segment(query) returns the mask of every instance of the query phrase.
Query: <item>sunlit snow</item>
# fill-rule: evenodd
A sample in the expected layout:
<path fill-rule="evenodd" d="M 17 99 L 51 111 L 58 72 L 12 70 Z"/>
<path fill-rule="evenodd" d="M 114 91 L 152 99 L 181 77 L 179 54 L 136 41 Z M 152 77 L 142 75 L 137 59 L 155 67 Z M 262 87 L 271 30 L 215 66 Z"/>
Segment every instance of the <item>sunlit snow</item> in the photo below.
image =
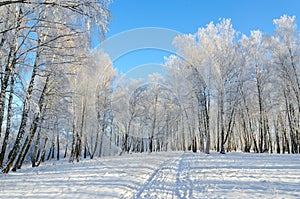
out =
<path fill-rule="evenodd" d="M 62 161 L 51 161 L 37 168 L 26 167 L 15 173 L 0 175 L 1 184 L 0 189 L 0 198 L 300 198 L 300 160 L 299 155 L 290 155 L 230 153 L 223 155 L 216 153 L 209 154 L 184 152 L 164 152 L 148 154 L 138 154 L 110 157 L 94 160 L 88 160 L 72 164 Z"/>

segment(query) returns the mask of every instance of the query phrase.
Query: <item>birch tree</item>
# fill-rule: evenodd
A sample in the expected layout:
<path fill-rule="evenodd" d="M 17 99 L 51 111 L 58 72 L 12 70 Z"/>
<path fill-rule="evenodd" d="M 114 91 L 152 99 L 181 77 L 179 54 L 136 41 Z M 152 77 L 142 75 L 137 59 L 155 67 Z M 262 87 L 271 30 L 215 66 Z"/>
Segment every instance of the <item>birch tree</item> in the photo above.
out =
<path fill-rule="evenodd" d="M 295 16 L 288 16 L 284 15 L 279 19 L 275 19 L 273 22 L 275 26 L 275 35 L 271 43 L 271 47 L 273 52 L 273 61 L 278 71 L 281 82 L 282 93 L 284 97 L 284 104 L 287 119 L 288 123 L 289 133 L 292 153 L 299 153 L 299 127 L 300 105 L 300 93 L 299 70 L 300 53 L 299 46 L 299 34 L 296 30 Z"/>
<path fill-rule="evenodd" d="M 64 74 L 68 73 L 68 67 L 79 64 L 79 62 L 83 63 L 84 56 L 77 56 L 75 51 L 80 47 L 87 48 L 91 45 L 89 35 L 92 33 L 99 36 L 96 38 L 102 38 L 106 30 L 110 15 L 107 6 L 109 2 L 103 1 L 75 1 L 71 2 L 51 1 L 2 1 L 0 4 L 1 13 L 10 13 L 1 25 L 1 59 L 1 65 L 4 72 L 1 81 L 0 112 L 0 125 L 3 126 L 4 114 L 7 110 L 11 110 L 10 106 L 13 102 L 14 93 L 18 93 L 23 104 L 22 112 L 17 136 L 13 146 L 7 156 L 6 153 L 6 148 L 9 137 L 10 126 L 7 125 L 6 135 L 2 145 L 1 160 L 2 172 L 7 173 L 15 163 L 15 169 L 20 167 L 26 156 L 32 143 L 40 124 L 41 114 L 49 101 L 45 99 L 49 84 L 54 77 L 51 73 L 51 66 L 59 64 L 66 69 Z M 37 101 L 32 96 L 36 94 L 35 89 L 38 89 L 37 82 L 38 78 L 43 90 L 38 95 Z M 7 105 L 6 100 L 6 92 L 9 87 L 12 94 Z M 3 60 L 3 54 L 8 55 L 6 60 Z M 6 156 L 8 157 L 6 163 L 2 164 Z M 34 109 L 36 103 L 38 109 Z M 10 117 L 7 118 L 10 124 Z M 26 138 L 24 143 L 23 141 L 24 136 Z M 39 77 L 45 75 L 43 79 Z M 11 111 L 7 112 L 11 115 Z M 28 123 L 32 120 L 32 124 Z"/>

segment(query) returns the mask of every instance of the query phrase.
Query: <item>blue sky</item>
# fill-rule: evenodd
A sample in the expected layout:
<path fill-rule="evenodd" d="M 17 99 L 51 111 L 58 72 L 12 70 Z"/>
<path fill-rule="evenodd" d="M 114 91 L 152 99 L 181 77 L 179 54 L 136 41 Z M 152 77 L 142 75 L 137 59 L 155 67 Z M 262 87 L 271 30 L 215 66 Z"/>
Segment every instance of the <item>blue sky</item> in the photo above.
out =
<path fill-rule="evenodd" d="M 158 27 L 171 29 L 183 33 L 195 33 L 199 27 L 204 27 L 213 20 L 216 24 L 220 18 L 231 18 L 234 28 L 241 33 L 249 35 L 251 30 L 261 30 L 262 32 L 272 34 L 274 28 L 272 20 L 285 14 L 290 15 L 295 15 L 298 26 L 300 18 L 300 0 L 114 0 L 109 7 L 112 13 L 111 21 L 107 35 L 108 39 L 122 32 L 137 28 L 150 27 Z M 167 52 L 151 49 L 139 50 L 126 54 L 114 61 L 115 67 L 122 72 L 127 72 L 131 69 L 144 64 L 155 63 L 163 63 L 163 57 L 170 54 Z"/>

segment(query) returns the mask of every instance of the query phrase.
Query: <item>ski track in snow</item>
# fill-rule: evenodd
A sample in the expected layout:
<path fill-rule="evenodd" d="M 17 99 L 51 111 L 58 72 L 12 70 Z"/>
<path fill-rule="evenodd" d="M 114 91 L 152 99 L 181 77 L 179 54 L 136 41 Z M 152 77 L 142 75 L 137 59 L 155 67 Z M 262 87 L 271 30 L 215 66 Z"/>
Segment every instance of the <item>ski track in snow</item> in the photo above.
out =
<path fill-rule="evenodd" d="M 166 163 L 162 166 L 153 172 L 149 179 L 147 181 L 138 191 L 133 198 L 175 198 L 191 198 L 192 194 L 192 183 L 189 177 L 189 162 L 186 155 L 182 155 L 178 158 L 176 158 L 170 162 Z"/>
<path fill-rule="evenodd" d="M 95 160 L 89 160 L 74 164 L 70 164 L 65 161 L 52 161 L 38 168 L 25 168 L 15 173 L 0 175 L 0 198 L 126 198 L 151 198 L 177 199 L 190 198 L 300 198 L 300 155 L 282 155 L 231 153 L 224 155 L 217 153 L 210 154 L 183 152 L 162 153 L 142 154 L 136 154 L 103 158 Z"/>

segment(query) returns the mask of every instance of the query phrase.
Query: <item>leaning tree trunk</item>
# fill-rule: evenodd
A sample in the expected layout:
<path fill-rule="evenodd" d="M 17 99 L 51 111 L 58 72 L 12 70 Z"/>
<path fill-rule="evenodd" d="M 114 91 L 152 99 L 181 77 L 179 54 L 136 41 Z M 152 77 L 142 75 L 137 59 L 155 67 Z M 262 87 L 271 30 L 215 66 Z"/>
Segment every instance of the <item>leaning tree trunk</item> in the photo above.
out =
<path fill-rule="evenodd" d="M 39 149 L 39 145 L 41 136 L 41 131 L 38 131 L 37 137 L 36 138 L 34 151 L 31 159 L 32 167 L 36 167 L 36 163 L 38 158 L 39 151 L 38 153 Z"/>
<path fill-rule="evenodd" d="M 40 157 L 39 158 L 39 159 L 35 165 L 37 167 L 42 163 L 40 162 L 44 162 L 46 151 L 47 146 L 48 142 L 48 137 L 46 136 L 42 152 Z"/>
<path fill-rule="evenodd" d="M 11 77 L 15 67 L 17 63 L 17 50 L 19 47 L 19 42 L 17 36 L 19 34 L 22 18 L 22 13 L 21 8 L 16 7 L 15 14 L 16 12 L 16 20 L 14 36 L 15 35 L 14 41 L 11 47 L 10 47 L 7 59 L 5 66 L 4 76 L 1 80 L 0 102 L 0 136 L 1 138 L 2 130 L 2 126 L 4 119 L 5 108 L 6 96 L 6 90 L 8 86 L 9 78 Z M 1 62 L 0 62 L 1 65 L 3 63 Z"/>
<path fill-rule="evenodd" d="M 10 75 L 11 77 L 11 68 L 14 63 L 14 60 L 11 66 L 10 61 L 10 59 L 12 50 L 11 48 L 8 56 L 7 61 L 5 68 L 4 75 L 3 79 L 2 77 L 1 80 L 1 84 L 0 101 L 0 136 L 1 138 L 2 130 L 2 126 L 4 119 L 5 108 L 6 98 L 6 90 L 8 86 Z M 2 64 L 1 62 L 0 64 Z"/>
<path fill-rule="evenodd" d="M 0 168 L 2 167 L 6 151 L 7 145 L 8 145 L 8 141 L 10 133 L 11 124 L 12 106 L 14 90 L 14 78 L 12 75 L 10 85 L 10 90 L 8 104 L 6 126 L 6 130 L 2 145 L 0 156 Z"/>
<path fill-rule="evenodd" d="M 16 159 L 20 149 L 25 132 L 26 128 L 27 121 L 29 116 L 29 105 L 34 86 L 35 78 L 37 74 L 38 69 L 38 65 L 40 53 L 39 50 L 36 54 L 36 56 L 30 81 L 28 87 L 25 100 L 23 106 L 23 111 L 21 119 L 21 121 L 18 133 L 13 147 L 9 154 L 9 158 L 7 162 L 2 169 L 3 174 L 4 173 L 8 173 L 12 167 L 15 160 Z"/>
<path fill-rule="evenodd" d="M 20 169 L 31 146 L 33 140 L 37 130 L 39 122 L 40 122 L 41 115 L 43 111 L 44 107 L 45 96 L 46 96 L 50 78 L 49 74 L 46 79 L 46 81 L 40 97 L 38 104 L 39 109 L 37 114 L 35 116 L 34 120 L 33 120 L 29 131 L 29 135 L 28 135 L 20 153 L 13 169 L 13 171 L 16 171 L 18 169 Z"/>

